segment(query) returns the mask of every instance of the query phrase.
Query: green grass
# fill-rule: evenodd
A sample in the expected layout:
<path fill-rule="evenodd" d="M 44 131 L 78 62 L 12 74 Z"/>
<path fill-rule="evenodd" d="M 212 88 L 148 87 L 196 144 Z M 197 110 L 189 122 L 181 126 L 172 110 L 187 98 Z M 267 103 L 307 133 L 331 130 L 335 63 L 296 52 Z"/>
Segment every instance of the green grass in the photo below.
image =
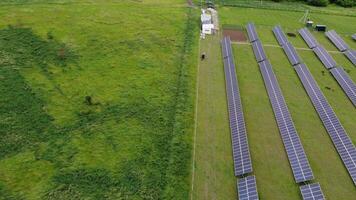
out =
<path fill-rule="evenodd" d="M 248 0 L 220 0 L 219 3 L 224 6 L 240 7 L 245 8 L 255 8 L 271 10 L 279 10 L 293 12 L 305 12 L 307 9 L 309 12 L 316 13 L 320 13 L 336 15 L 351 16 L 356 16 L 355 13 L 356 8 L 352 7 L 353 8 L 346 8 L 339 6 L 335 4 L 331 4 L 326 7 L 318 7 L 310 5 L 306 3 L 295 1 L 287 1 L 277 2 L 266 0 L 268 1 Z"/>
<path fill-rule="evenodd" d="M 194 112 L 197 42 L 197 11 L 186 8 L 186 2 L 182 0 L 112 1 L 22 1 L 11 0 L 0 3 L 0 77 L 1 81 L 0 90 L 2 94 L 0 98 L 0 134 L 0 199 L 182 199 L 187 199 L 189 194 L 191 149 Z M 85 101 L 87 96 L 91 96 L 92 102 Z"/>
<path fill-rule="evenodd" d="M 193 199 L 230 199 L 236 195 L 236 191 L 235 187 L 226 187 L 226 185 L 234 186 L 236 180 L 233 176 L 233 169 L 230 134 L 228 121 L 224 75 L 219 44 L 219 36 L 209 37 L 205 40 L 201 40 L 200 50 L 207 53 L 207 60 L 199 63 L 199 75 L 198 94 L 196 142 L 195 169 Z"/>
<path fill-rule="evenodd" d="M 273 26 L 280 24 L 286 32 L 295 32 L 304 25 L 297 21 L 302 17 L 303 13 L 260 9 L 223 7 L 219 9 L 221 25 L 228 25 L 243 26 L 250 22 L 255 22 L 258 32 L 263 44 L 274 45 L 278 47 L 265 46 L 265 50 L 271 62 L 299 135 L 315 176 L 315 182 L 319 182 L 327 199 L 353 199 L 356 195 L 355 189 L 351 179 L 347 172 L 298 77 L 281 48 L 280 49 L 272 31 Z M 244 44 L 234 44 L 233 48 L 238 79 L 247 128 L 249 143 L 258 190 L 261 199 L 301 199 L 298 186 L 295 182 L 292 173 L 275 120 L 274 116 L 258 66 L 255 60 L 251 46 Z M 225 93 L 221 93 L 217 88 L 224 91 L 223 65 L 218 56 L 217 60 L 221 62 L 207 60 L 210 63 L 201 63 L 203 70 L 210 71 L 215 73 L 200 73 L 199 102 L 212 102 L 208 105 L 198 105 L 198 123 L 197 148 L 197 152 L 202 152 L 199 158 L 197 153 L 196 175 L 201 177 L 196 179 L 196 199 L 236 199 L 236 179 L 233 174 L 231 163 L 230 134 L 226 123 L 221 125 L 222 118 L 227 121 Z M 307 65 L 348 134 L 355 144 L 356 113 L 354 107 L 337 83 L 314 54 L 306 45 L 299 35 L 295 38 L 289 38 L 293 45 L 307 50 L 297 50 L 301 57 Z M 355 17 L 326 15 L 312 13 L 310 17 L 317 23 L 325 24 L 331 29 L 335 29 L 353 48 L 355 44 L 350 38 L 350 34 L 356 29 L 356 25 L 352 23 Z M 331 53 L 336 61 L 348 71 L 351 78 L 356 82 L 356 74 L 355 67 L 340 53 Z M 322 33 L 313 32 L 318 41 L 331 51 L 338 51 Z M 211 52 L 220 54 L 220 47 L 218 42 L 202 41 L 202 48 L 217 49 Z M 218 179 L 225 187 L 215 186 Z M 220 132 L 214 134 L 215 127 L 220 127 Z M 198 145 L 199 143 L 205 144 L 209 141 L 213 145 Z M 212 165 L 204 167 L 208 163 L 219 163 Z M 214 89 L 208 91 L 209 85 Z"/>

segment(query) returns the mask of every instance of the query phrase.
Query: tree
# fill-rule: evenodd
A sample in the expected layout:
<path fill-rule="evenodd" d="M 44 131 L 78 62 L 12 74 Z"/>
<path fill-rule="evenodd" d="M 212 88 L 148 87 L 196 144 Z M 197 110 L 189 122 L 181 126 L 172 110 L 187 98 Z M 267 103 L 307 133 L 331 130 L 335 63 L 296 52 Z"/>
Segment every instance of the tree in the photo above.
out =
<path fill-rule="evenodd" d="M 327 6 L 329 2 L 328 0 L 309 0 L 309 2 L 311 5 L 323 7 Z"/>
<path fill-rule="evenodd" d="M 85 99 L 85 103 L 88 105 L 93 105 L 92 98 L 91 96 L 86 96 Z"/>
<path fill-rule="evenodd" d="M 341 6 L 344 7 L 352 7 L 356 5 L 356 1 L 354 0 L 337 0 L 336 3 Z"/>

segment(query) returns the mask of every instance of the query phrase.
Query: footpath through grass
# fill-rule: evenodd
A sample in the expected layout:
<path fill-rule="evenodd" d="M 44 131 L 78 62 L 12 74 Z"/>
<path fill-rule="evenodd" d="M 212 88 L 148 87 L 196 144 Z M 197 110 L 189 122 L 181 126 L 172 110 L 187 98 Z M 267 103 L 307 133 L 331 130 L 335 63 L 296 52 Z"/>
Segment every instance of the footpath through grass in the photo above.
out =
<path fill-rule="evenodd" d="M 197 47 L 197 12 L 187 8 L 185 1 L 179 0 L 163 1 L 158 0 L 140 1 L 55 1 L 22 1 L 10 0 L 0 5 L 0 90 L 2 94 L 0 100 L 0 199 L 183 199 L 187 199 L 189 194 L 192 131 L 193 127 Z"/>
<path fill-rule="evenodd" d="M 208 199 L 233 199 L 236 195 L 236 189 L 234 186 L 237 180 L 233 175 L 233 168 L 231 147 L 230 132 L 228 121 L 227 106 L 225 88 L 225 79 L 221 56 L 219 34 L 201 41 L 200 48 L 201 52 L 206 52 L 207 56 L 206 60 L 200 62 L 199 72 L 198 93 L 197 126 L 196 140 L 195 173 L 193 189 L 193 199 L 199 200 Z"/>

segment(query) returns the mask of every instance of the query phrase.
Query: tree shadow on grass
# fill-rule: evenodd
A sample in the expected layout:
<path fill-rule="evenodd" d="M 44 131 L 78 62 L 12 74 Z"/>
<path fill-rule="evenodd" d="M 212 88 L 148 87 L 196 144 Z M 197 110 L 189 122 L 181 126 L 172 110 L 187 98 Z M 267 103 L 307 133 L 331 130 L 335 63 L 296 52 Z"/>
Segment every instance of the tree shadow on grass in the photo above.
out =
<path fill-rule="evenodd" d="M 15 27 L 10 26 L 0 30 L 0 91 L 1 95 L 0 102 L 0 158 L 15 154 L 25 149 L 36 147 L 41 142 L 47 141 L 54 136 L 55 128 L 52 124 L 53 118 L 44 111 L 45 102 L 39 98 L 21 74 L 20 71 L 22 68 L 36 66 L 40 67 L 43 72 L 47 73 L 49 64 L 60 67 L 64 67 L 71 63 L 75 63 L 78 57 L 63 43 L 58 42 L 54 38 L 46 40 L 37 35 L 29 28 Z"/>

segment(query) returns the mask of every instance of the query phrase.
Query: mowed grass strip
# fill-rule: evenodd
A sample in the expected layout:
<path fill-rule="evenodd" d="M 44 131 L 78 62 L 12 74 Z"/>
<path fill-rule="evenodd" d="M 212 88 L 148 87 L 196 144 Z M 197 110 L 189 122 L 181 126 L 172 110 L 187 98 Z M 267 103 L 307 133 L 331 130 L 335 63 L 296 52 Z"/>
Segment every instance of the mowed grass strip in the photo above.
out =
<path fill-rule="evenodd" d="M 237 180 L 234 176 L 233 167 L 230 131 L 228 117 L 225 84 L 225 79 L 223 63 L 221 56 L 220 39 L 218 35 L 216 36 L 208 37 L 204 40 L 201 40 L 200 49 L 201 53 L 206 52 L 207 56 L 206 60 L 200 62 L 199 72 L 198 93 L 197 123 L 195 167 L 195 173 L 193 189 L 193 199 L 201 200 L 210 199 L 235 199 L 237 194 L 235 185 Z"/>

